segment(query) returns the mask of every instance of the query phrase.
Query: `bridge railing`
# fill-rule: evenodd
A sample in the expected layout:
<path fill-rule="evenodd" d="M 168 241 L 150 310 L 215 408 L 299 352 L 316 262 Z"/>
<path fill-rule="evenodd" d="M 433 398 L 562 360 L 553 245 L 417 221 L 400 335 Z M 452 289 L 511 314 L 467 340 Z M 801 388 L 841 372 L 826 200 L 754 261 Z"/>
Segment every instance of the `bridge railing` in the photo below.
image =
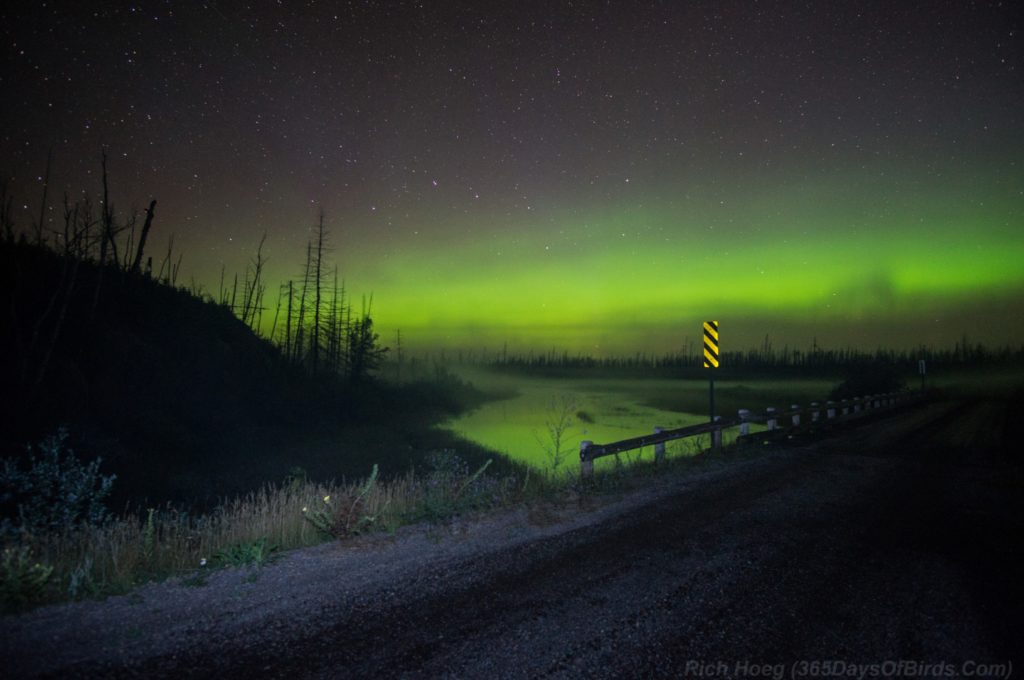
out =
<path fill-rule="evenodd" d="M 589 476 L 593 474 L 595 459 L 653 445 L 656 461 L 664 460 L 666 442 L 711 433 L 711 448 L 719 448 L 722 444 L 722 431 L 728 428 L 739 426 L 741 436 L 749 435 L 751 423 L 764 423 L 768 431 L 800 427 L 802 423 L 811 424 L 849 420 L 882 410 L 890 409 L 917 397 L 917 392 L 901 391 L 837 401 L 813 402 L 809 406 L 791 405 L 789 409 L 780 411 L 770 406 L 759 413 L 746 409 L 739 409 L 736 417 L 726 418 L 716 417 L 714 421 L 668 430 L 656 426 L 653 433 L 605 444 L 597 444 L 588 440 L 581 441 L 579 452 L 582 476 Z"/>

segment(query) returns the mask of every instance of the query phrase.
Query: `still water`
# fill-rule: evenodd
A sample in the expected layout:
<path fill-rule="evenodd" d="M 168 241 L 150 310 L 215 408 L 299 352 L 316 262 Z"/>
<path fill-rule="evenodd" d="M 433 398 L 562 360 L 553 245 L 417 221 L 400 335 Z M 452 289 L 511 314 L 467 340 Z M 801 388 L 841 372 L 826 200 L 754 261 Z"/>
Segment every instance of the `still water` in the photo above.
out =
<path fill-rule="evenodd" d="M 583 439 L 602 444 L 651 433 L 656 426 L 667 429 L 707 422 L 707 382 L 651 379 L 560 379 L 478 373 L 463 373 L 465 378 L 486 389 L 507 391 L 515 395 L 506 399 L 490 402 L 445 424 L 447 428 L 466 438 L 541 469 L 552 468 L 557 443 L 562 467 L 577 467 L 579 444 Z M 715 389 L 721 415 L 732 416 L 736 403 L 755 410 L 767 405 L 783 406 L 793 399 L 815 399 L 827 389 L 827 384 L 814 381 L 790 381 L 782 383 L 725 383 Z M 691 455 L 708 445 L 708 435 L 668 443 L 668 455 Z M 653 448 L 648 448 L 627 455 L 653 459 Z M 735 432 L 726 431 L 726 441 L 735 438 Z M 611 459 L 602 459 L 597 465 L 611 464 Z"/>

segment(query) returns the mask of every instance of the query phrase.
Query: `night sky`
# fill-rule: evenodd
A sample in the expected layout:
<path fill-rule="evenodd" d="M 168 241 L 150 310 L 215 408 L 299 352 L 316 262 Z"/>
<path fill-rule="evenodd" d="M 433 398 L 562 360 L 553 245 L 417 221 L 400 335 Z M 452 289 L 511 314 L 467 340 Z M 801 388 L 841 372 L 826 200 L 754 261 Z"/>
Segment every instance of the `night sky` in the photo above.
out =
<path fill-rule="evenodd" d="M 53 147 L 53 219 L 58 219 L 60 192 L 99 194 L 99 149 L 108 148 L 113 202 L 122 214 L 159 200 L 150 251 L 157 256 L 172 232 L 184 258 L 179 283 L 199 282 L 216 293 L 221 270 L 240 274 L 266 231 L 271 307 L 279 282 L 301 274 L 306 242 L 322 206 L 330 232 L 331 256 L 352 293 L 373 295 L 374 315 L 387 344 L 399 327 L 406 346 L 569 350 L 593 353 L 674 350 L 699 338 L 702 319 L 719 319 L 723 349 L 746 349 L 770 335 L 774 346 L 949 346 L 962 336 L 992 344 L 1024 342 L 1024 85 L 1020 28 L 1013 2 L 679 2 L 252 2 L 13 2 L 0 11 L 3 41 L 0 167 L 18 201 L 17 220 L 27 226 L 37 213 L 47 150 Z"/>

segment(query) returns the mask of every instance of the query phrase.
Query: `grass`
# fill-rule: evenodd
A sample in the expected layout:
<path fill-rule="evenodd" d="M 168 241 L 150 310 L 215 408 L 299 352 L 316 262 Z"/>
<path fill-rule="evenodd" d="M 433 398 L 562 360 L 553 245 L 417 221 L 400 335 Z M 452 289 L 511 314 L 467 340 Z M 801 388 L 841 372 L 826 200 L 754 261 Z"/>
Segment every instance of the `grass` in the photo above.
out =
<path fill-rule="evenodd" d="M 179 576 L 183 586 L 203 587 L 212 569 L 248 566 L 252 579 L 259 568 L 283 552 L 372 531 L 393 531 L 403 525 L 425 522 L 442 523 L 462 514 L 553 500 L 566 494 L 576 497 L 618 489 L 655 472 L 650 457 L 623 454 L 617 463 L 584 483 L 573 470 L 556 475 L 532 471 L 522 475 L 490 476 L 487 464 L 473 471 L 450 450 L 432 454 L 429 471 L 381 482 L 374 472 L 361 482 L 317 483 L 298 475 L 226 502 L 208 515 L 192 516 L 169 507 L 126 512 L 100 526 L 84 526 L 63 533 L 22 534 L 15 545 L 4 546 L 4 562 L 0 577 L 0 604 L 5 612 L 19 612 L 41 604 L 125 593 L 146 582 Z M 686 457 L 668 462 L 668 466 L 686 464 Z"/>
<path fill-rule="evenodd" d="M 215 568 L 249 568 L 251 577 L 281 552 L 375 531 L 394 531 L 400 526 L 421 522 L 443 523 L 458 515 L 495 508 L 537 505 L 567 497 L 580 498 L 643 483 L 644 478 L 664 470 L 700 464 L 710 458 L 699 454 L 710 444 L 708 434 L 667 443 L 667 460 L 656 466 L 651 447 L 598 460 L 594 478 L 582 481 L 574 464 L 555 469 L 521 468 L 517 471 L 487 464 L 471 469 L 466 462 L 448 450 L 429 454 L 421 471 L 382 480 L 375 464 L 367 477 L 354 482 L 324 483 L 311 481 L 303 468 L 293 468 L 283 481 L 222 502 L 210 513 L 193 515 L 169 506 L 135 509 L 97 525 L 80 525 L 74 530 L 23 532 L 3 540 L 3 562 L 0 566 L 0 610 L 20 611 L 39 604 L 124 593 L 145 582 L 177 576 L 183 585 L 201 587 Z M 588 409 L 573 407 L 565 411 L 583 436 L 601 436 L 601 423 L 614 423 L 622 406 L 594 397 Z M 735 438 L 736 427 L 724 431 L 727 448 Z M 607 439 L 616 439 L 617 427 L 607 431 Z M 629 409 L 643 411 L 645 421 L 651 418 L 642 406 Z M 736 389 L 745 400 L 749 396 L 744 389 Z M 528 403 L 524 407 L 527 416 L 533 414 Z M 565 436 L 574 443 L 575 430 Z M 663 418 L 662 425 L 678 425 Z"/>

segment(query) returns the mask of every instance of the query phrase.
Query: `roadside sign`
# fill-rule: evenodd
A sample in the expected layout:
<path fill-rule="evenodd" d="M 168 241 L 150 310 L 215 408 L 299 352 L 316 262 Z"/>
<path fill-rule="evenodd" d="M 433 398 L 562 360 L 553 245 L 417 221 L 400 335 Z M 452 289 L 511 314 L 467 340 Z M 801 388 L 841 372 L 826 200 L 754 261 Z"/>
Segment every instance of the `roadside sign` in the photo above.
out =
<path fill-rule="evenodd" d="M 718 321 L 715 320 L 711 321 L 705 321 L 703 324 L 704 346 L 704 356 L 703 367 L 708 368 L 718 368 L 720 364 L 719 361 L 719 342 Z"/>
<path fill-rule="evenodd" d="M 703 366 L 706 368 L 712 368 L 716 369 L 720 366 L 719 357 L 719 343 L 718 320 L 712 320 L 703 322 L 704 352 Z M 709 410 L 710 420 L 713 424 L 715 420 L 714 379 L 714 370 L 708 373 L 709 381 Z"/>

